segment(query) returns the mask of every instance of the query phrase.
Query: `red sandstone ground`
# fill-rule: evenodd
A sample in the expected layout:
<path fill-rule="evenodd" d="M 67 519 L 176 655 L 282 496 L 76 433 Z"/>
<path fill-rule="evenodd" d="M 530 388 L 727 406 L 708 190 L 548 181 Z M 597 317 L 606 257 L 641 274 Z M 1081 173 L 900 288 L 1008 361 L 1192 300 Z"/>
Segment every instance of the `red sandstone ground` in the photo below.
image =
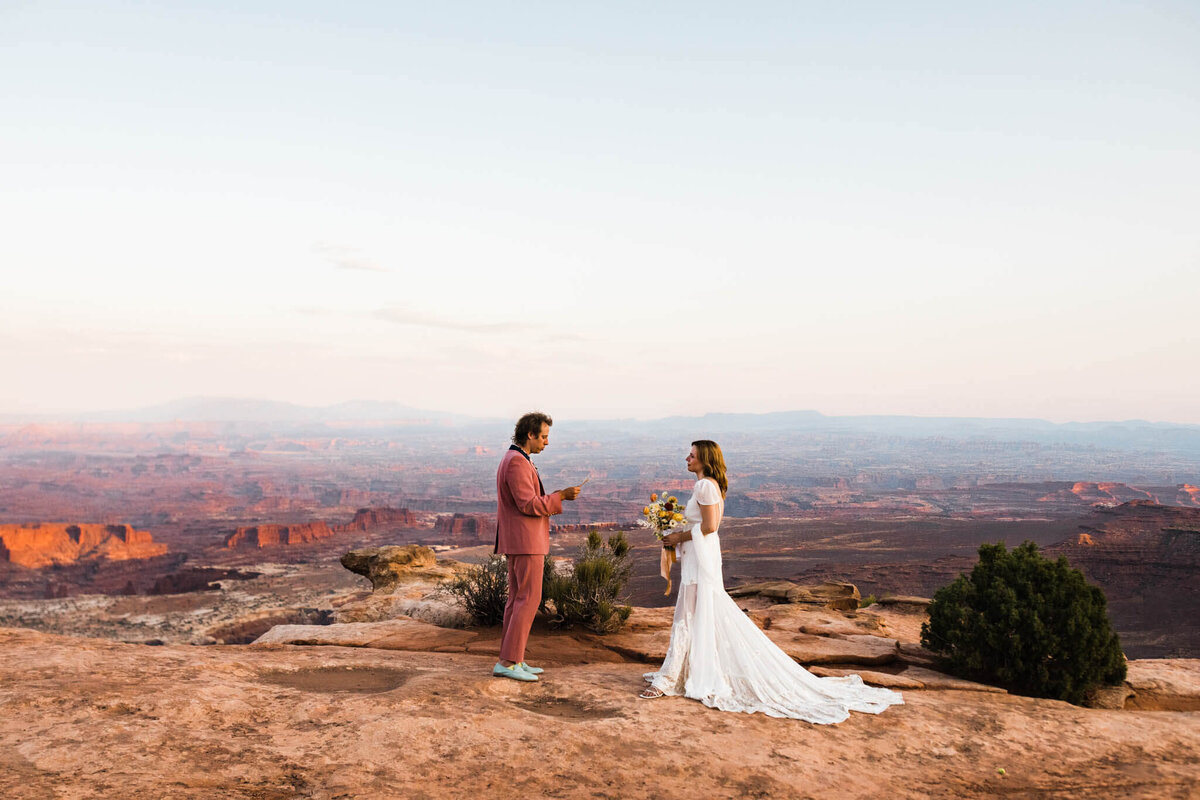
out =
<path fill-rule="evenodd" d="M 483 642 L 471 652 L 419 652 L 339 647 L 142 646 L 0 628 L 0 795 L 17 800 L 243 798 L 256 800 L 433 798 L 494 795 L 577 798 L 812 798 L 1117 797 L 1154 799 L 1194 797 L 1200 777 L 1200 712 L 1103 711 L 1008 695 L 956 690 L 905 690 L 905 704 L 877 716 L 857 714 L 833 727 L 711 710 L 689 699 L 637 700 L 643 666 L 539 634 L 530 653 L 548 668 L 544 681 L 531 686 L 489 677 L 495 643 Z"/>

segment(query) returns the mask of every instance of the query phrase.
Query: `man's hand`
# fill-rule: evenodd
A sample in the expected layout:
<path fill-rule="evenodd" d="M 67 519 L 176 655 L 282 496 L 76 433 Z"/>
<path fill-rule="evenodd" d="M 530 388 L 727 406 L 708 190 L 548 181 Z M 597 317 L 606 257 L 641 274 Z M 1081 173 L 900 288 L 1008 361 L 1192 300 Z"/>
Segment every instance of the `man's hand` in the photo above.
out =
<path fill-rule="evenodd" d="M 574 486 L 563 489 L 558 492 L 564 501 L 565 500 L 572 501 L 576 499 L 580 493 L 580 486 Z"/>

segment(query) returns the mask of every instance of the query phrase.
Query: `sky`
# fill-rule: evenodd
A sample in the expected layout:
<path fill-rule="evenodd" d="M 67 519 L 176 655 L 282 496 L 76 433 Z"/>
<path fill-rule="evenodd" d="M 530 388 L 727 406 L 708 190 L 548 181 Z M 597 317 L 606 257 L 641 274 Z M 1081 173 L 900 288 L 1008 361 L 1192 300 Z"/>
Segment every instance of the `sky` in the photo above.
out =
<path fill-rule="evenodd" d="M 558 417 L 598 418 L 813 409 L 826 413 L 1200 422 L 1200 6 L 1193 2 L 686 2 L 584 4 L 555 2 L 0 2 L 0 414 L 64 413 L 142 407 L 196 395 L 259 398 L 322 406 L 358 398 L 495 418 L 540 408 Z"/>

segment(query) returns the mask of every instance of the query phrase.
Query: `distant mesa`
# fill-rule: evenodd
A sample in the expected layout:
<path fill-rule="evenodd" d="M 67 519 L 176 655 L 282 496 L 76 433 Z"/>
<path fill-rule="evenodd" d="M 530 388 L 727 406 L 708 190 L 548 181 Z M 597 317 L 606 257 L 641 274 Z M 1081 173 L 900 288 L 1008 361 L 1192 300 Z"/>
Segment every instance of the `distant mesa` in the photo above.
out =
<path fill-rule="evenodd" d="M 128 525 L 114 524 L 35 523 L 28 525 L 0 525 L 0 562 L 7 562 L 31 568 L 38 568 L 58 564 L 71 564 L 83 561 L 109 560 L 114 561 L 150 558 L 167 554 L 168 546 L 164 543 L 156 543 L 149 532 L 135 529 Z"/>
<path fill-rule="evenodd" d="M 377 508 L 364 508 L 358 509 L 350 523 L 335 527 L 340 530 L 353 530 L 366 531 L 376 527 L 388 526 L 403 527 L 416 527 L 418 523 L 416 515 L 407 508 L 400 508 L 381 507 Z"/>
<path fill-rule="evenodd" d="M 350 522 L 330 524 L 322 520 L 293 524 L 268 524 L 239 527 L 225 540 L 225 547 L 230 549 L 249 548 L 264 548 L 308 544 L 328 539 L 340 533 L 353 532 L 366 532 L 381 527 L 412 528 L 418 527 L 417 515 L 406 508 L 379 507 L 358 509 Z"/>
<path fill-rule="evenodd" d="M 1187 484 L 1178 484 L 1175 502 L 1180 505 L 1185 506 L 1193 505 L 1200 506 L 1200 487 Z"/>
<path fill-rule="evenodd" d="M 481 541 L 491 541 L 496 531 L 496 519 L 494 515 L 479 513 L 455 513 L 451 515 L 439 515 L 434 526 L 434 531 L 444 536 L 461 539 L 469 539 Z"/>
<path fill-rule="evenodd" d="M 325 521 L 312 522 L 288 525 L 268 524 L 255 526 L 239 527 L 226 541 L 226 548 L 255 547 L 261 548 L 283 545 L 307 544 L 329 538 L 335 534 Z"/>
<path fill-rule="evenodd" d="M 1151 492 L 1117 482 L 1095 482 L 1079 481 L 1070 486 L 1047 494 L 1039 498 L 1040 502 L 1079 500 L 1095 505 L 1115 506 L 1132 501 L 1139 500 L 1157 503 L 1159 499 Z"/>

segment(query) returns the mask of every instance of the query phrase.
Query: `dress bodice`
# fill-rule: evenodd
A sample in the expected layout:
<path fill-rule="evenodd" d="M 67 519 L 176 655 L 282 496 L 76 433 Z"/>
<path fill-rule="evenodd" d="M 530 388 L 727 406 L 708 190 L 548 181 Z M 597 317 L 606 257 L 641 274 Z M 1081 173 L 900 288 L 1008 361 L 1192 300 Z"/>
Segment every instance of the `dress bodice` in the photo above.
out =
<path fill-rule="evenodd" d="M 711 505 L 716 504 L 720 506 L 722 517 L 724 501 L 715 482 L 705 478 L 696 481 L 691 497 L 688 501 L 684 511 L 685 520 L 689 523 L 694 524 L 702 521 L 700 505 Z"/>

